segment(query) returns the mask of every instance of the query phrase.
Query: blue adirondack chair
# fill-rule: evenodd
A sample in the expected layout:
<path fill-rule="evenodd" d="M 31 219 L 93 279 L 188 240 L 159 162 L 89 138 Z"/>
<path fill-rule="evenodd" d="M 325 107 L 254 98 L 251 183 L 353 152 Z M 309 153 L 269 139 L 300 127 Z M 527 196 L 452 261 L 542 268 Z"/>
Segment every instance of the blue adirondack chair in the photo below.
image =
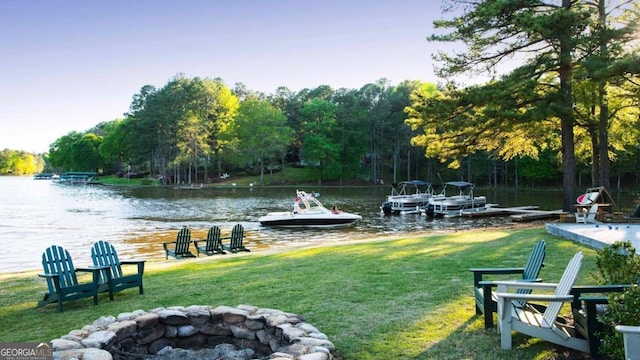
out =
<path fill-rule="evenodd" d="M 43 299 L 39 301 L 37 307 L 42 307 L 48 304 L 57 303 L 57 309 L 59 313 L 63 311 L 63 302 L 89 297 L 93 297 L 94 306 L 98 304 L 98 293 L 104 291 L 109 291 L 110 274 L 109 274 L 105 285 L 99 285 L 100 271 L 105 269 L 101 267 L 81 268 L 75 268 L 71 257 L 68 251 L 59 246 L 53 245 L 46 249 L 42 255 L 42 262 L 44 273 L 39 273 L 38 276 L 45 278 L 47 282 L 48 290 Z M 92 281 L 85 283 L 79 283 L 76 272 L 85 272 L 92 273 Z M 113 295 L 110 291 L 110 299 L 113 300 Z"/>
<path fill-rule="evenodd" d="M 237 253 L 239 251 L 243 251 L 250 252 L 250 249 L 246 248 L 243 244 L 244 234 L 244 227 L 240 224 L 236 224 L 233 228 L 231 233 L 229 245 L 223 245 L 224 250 L 227 250 L 233 253 Z"/>
<path fill-rule="evenodd" d="M 546 244 L 544 240 L 539 240 L 534 247 L 524 268 L 473 268 L 468 270 L 474 273 L 474 287 L 476 307 L 476 314 L 484 314 L 484 319 L 485 329 L 494 327 L 493 314 L 497 312 L 497 299 L 492 290 L 496 285 L 491 281 L 484 281 L 483 276 L 487 275 L 491 276 L 521 274 L 519 281 L 530 282 L 539 281 L 538 276 L 544 261 L 546 253 Z M 532 291 L 529 289 L 518 289 L 518 294 L 527 294 Z M 516 305 L 523 306 L 525 301 L 522 301 Z"/>
<path fill-rule="evenodd" d="M 214 225 L 209 229 L 206 240 L 200 240 L 194 241 L 198 257 L 201 252 L 202 253 L 208 256 L 218 254 L 226 254 L 223 248 L 220 228 Z M 204 241 L 204 245 L 200 245 L 203 243 Z"/>
<path fill-rule="evenodd" d="M 106 283 L 109 277 L 108 272 L 110 272 L 111 282 L 111 292 L 113 293 L 121 291 L 128 288 L 139 287 L 139 294 L 143 294 L 143 277 L 145 260 L 119 260 L 118 255 L 114 247 L 107 242 L 101 240 L 94 244 L 91 251 L 91 255 L 94 266 L 103 267 L 108 268 L 100 272 L 100 283 Z M 122 265 L 134 265 L 136 268 L 136 272 L 125 273 L 122 268 Z"/>
<path fill-rule="evenodd" d="M 165 258 L 167 260 L 169 255 L 174 257 L 178 259 L 188 257 L 195 257 L 195 255 L 191 252 L 190 248 L 191 244 L 191 236 L 190 231 L 187 227 L 183 227 L 178 233 L 176 241 L 163 243 L 163 245 L 165 252 Z M 171 243 L 174 247 L 170 247 Z"/>

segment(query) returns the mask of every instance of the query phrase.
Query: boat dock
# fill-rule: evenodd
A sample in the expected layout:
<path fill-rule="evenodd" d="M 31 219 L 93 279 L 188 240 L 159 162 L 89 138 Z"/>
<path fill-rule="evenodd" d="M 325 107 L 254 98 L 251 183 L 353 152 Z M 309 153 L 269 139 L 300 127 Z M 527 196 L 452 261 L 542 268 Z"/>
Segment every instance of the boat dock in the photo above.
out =
<path fill-rule="evenodd" d="M 539 207 L 534 205 L 530 206 L 508 207 L 495 207 L 495 205 L 488 205 L 486 208 L 465 210 L 461 211 L 461 216 L 468 217 L 508 216 L 514 221 L 521 222 L 559 217 L 567 212 L 560 210 L 544 211 L 546 210 L 539 210 Z"/>

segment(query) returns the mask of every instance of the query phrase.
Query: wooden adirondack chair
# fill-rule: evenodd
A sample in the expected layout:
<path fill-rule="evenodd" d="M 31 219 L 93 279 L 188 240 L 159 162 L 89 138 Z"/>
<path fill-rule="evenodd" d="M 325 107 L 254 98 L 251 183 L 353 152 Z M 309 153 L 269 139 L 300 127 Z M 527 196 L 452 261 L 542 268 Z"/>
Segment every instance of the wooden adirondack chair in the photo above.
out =
<path fill-rule="evenodd" d="M 111 287 L 110 291 L 114 293 L 128 288 L 139 287 L 139 294 L 143 294 L 143 277 L 145 260 L 126 260 L 120 261 L 114 247 L 107 242 L 102 240 L 95 243 L 92 248 L 91 253 L 92 261 L 95 266 L 108 268 L 100 272 L 100 283 L 106 283 L 109 276 L 107 273 L 110 272 L 111 282 Z M 125 274 L 122 269 L 122 265 L 135 265 L 137 269 L 136 273 Z"/>
<path fill-rule="evenodd" d="M 57 302 L 57 309 L 59 313 L 63 311 L 63 302 L 73 300 L 89 297 L 93 297 L 94 306 L 98 304 L 98 292 L 109 289 L 108 284 L 102 287 L 99 285 L 100 271 L 104 269 L 102 267 L 82 268 L 75 268 L 73 264 L 72 259 L 68 251 L 61 247 L 55 245 L 46 249 L 42 255 L 42 262 L 44 273 L 39 273 L 38 276 L 45 278 L 47 282 L 48 290 L 43 299 L 39 301 L 37 307 L 39 308 L 51 303 Z M 79 283 L 76 272 L 87 272 L 92 273 L 92 282 L 84 283 Z M 113 299 L 111 292 L 110 299 Z M 109 282 L 110 278 L 106 280 Z"/>
<path fill-rule="evenodd" d="M 601 340 L 599 334 L 605 330 L 605 326 L 602 322 L 598 320 L 598 315 L 605 311 L 606 304 L 608 304 L 608 294 L 615 292 L 623 292 L 632 285 L 605 285 L 583 286 L 574 286 L 569 294 L 573 295 L 573 300 L 571 305 L 576 335 L 587 340 L 589 344 L 589 351 L 592 356 L 597 356 L 599 352 Z"/>
<path fill-rule="evenodd" d="M 526 264 L 524 268 L 474 268 L 468 269 L 474 274 L 474 287 L 476 307 L 476 314 L 484 314 L 484 322 L 485 328 L 491 328 L 494 326 L 493 319 L 493 314 L 497 312 L 497 298 L 492 290 L 496 285 L 491 281 L 487 281 L 483 280 L 483 276 L 508 275 L 521 274 L 519 281 L 526 281 L 528 282 L 539 281 L 538 276 L 546 255 L 546 244 L 544 240 L 539 240 L 534 246 Z M 531 293 L 531 289 L 518 289 L 516 293 L 525 294 Z M 517 305 L 521 307 L 524 306 L 524 302 L 518 301 Z"/>
<path fill-rule="evenodd" d="M 190 231 L 187 227 L 183 227 L 178 233 L 176 241 L 163 243 L 163 245 L 165 252 L 165 260 L 170 255 L 178 259 L 186 257 L 195 257 L 195 255 L 191 253 L 190 249 L 191 241 L 191 236 Z M 173 248 L 169 247 L 173 244 Z"/>
<path fill-rule="evenodd" d="M 223 248 L 221 234 L 219 226 L 213 226 L 208 230 L 207 240 L 194 241 L 198 257 L 200 253 L 202 253 L 208 256 L 218 254 L 226 254 Z M 204 241 L 204 245 L 200 245 L 198 244 Z"/>
<path fill-rule="evenodd" d="M 561 346 L 589 353 L 589 345 L 587 340 L 576 337 L 575 328 L 559 320 L 558 316 L 564 302 L 572 302 L 573 296 L 569 294 L 575 282 L 582 263 L 583 256 L 582 252 L 577 252 L 568 264 L 558 284 L 548 283 L 534 283 L 506 281 L 496 281 L 497 286 L 499 331 L 501 335 L 501 348 L 510 350 L 512 346 L 512 330 L 531 336 L 537 337 Z M 537 301 L 542 301 L 550 303 L 541 314 L 536 308 L 528 305 L 522 308 L 515 306 L 512 300 Z M 525 287 L 534 290 L 554 290 L 553 294 L 519 294 L 506 292 L 510 289 Z"/>
<path fill-rule="evenodd" d="M 625 355 L 625 359 L 640 359 L 640 326 L 618 325 L 614 328 L 623 334 Z"/>
<path fill-rule="evenodd" d="M 244 227 L 240 224 L 238 224 L 233 227 L 231 236 L 230 237 L 230 243 L 228 246 L 226 245 L 223 246 L 224 250 L 227 250 L 233 253 L 237 253 L 239 251 L 244 251 L 248 252 L 251 250 L 243 246 L 244 232 Z"/>

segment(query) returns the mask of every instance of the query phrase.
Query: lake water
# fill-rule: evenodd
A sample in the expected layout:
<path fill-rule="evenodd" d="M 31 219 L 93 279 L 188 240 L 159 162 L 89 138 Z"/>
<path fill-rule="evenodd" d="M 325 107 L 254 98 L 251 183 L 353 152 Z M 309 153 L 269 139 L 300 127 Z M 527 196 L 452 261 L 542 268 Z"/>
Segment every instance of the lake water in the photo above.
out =
<path fill-rule="evenodd" d="M 300 188 L 309 192 L 314 191 L 320 193 L 320 199 L 325 206 L 336 205 L 342 210 L 362 215 L 363 219 L 350 227 L 342 229 L 279 229 L 262 227 L 256 220 L 269 211 L 289 210 L 295 197 L 295 188 L 255 188 L 180 190 L 168 188 L 61 185 L 47 180 L 34 180 L 28 177 L 0 177 L 0 272 L 40 269 L 42 251 L 52 244 L 64 246 L 71 254 L 77 266 L 89 264 L 91 245 L 98 240 L 107 240 L 115 246 L 121 258 L 164 259 L 162 243 L 175 240 L 178 229 L 187 225 L 192 231 L 192 239 L 205 238 L 207 229 L 214 224 L 220 226 L 224 235 L 229 233 L 234 224 L 242 223 L 247 231 L 246 245 L 253 250 L 311 245 L 320 242 L 327 243 L 419 232 L 441 232 L 491 226 L 510 222 L 508 217 L 483 218 L 479 219 L 461 218 L 434 220 L 419 215 L 385 216 L 381 214 L 379 206 L 390 191 L 390 186 L 363 188 Z M 506 206 L 538 205 L 541 209 L 552 210 L 561 208 L 560 192 L 504 191 L 477 192 L 487 196 L 488 202 Z M 625 206 L 629 212 L 636 206 L 631 202 Z"/>

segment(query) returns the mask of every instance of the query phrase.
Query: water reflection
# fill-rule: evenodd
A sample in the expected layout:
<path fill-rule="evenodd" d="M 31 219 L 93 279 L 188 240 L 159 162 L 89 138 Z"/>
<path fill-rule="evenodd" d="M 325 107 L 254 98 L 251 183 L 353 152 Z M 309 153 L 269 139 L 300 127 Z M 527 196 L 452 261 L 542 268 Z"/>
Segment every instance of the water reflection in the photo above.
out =
<path fill-rule="evenodd" d="M 178 229 L 183 226 L 191 227 L 194 239 L 205 238 L 208 228 L 214 224 L 220 226 L 224 234 L 229 232 L 236 223 L 242 223 L 247 231 L 247 245 L 255 249 L 280 248 L 363 239 L 375 236 L 395 235 L 413 232 L 440 232 L 491 226 L 509 222 L 509 217 L 482 218 L 478 219 L 462 218 L 431 220 L 418 215 L 384 217 L 378 208 L 389 191 L 386 187 L 372 188 L 305 188 L 301 190 L 320 192 L 321 201 L 327 206 L 336 205 L 341 209 L 362 215 L 363 219 L 346 229 L 278 229 L 261 227 L 256 219 L 268 212 L 291 209 L 296 189 L 286 188 L 251 189 L 247 188 L 227 189 L 179 190 L 158 188 L 129 188 L 94 186 L 66 186 L 53 184 L 49 181 L 27 178 L 5 177 L 0 179 L 0 242 L 4 245 L 0 256 L 0 272 L 40 268 L 40 255 L 46 247 L 53 244 L 61 245 L 69 250 L 77 264 L 86 264 L 89 260 L 89 249 L 94 242 L 100 239 L 110 241 L 118 250 L 122 257 L 145 258 L 160 258 L 164 256 L 161 243 L 174 240 Z M 486 191 L 476 190 L 478 194 L 486 195 L 489 202 L 507 206 L 537 205 L 543 209 L 552 210 L 560 208 L 561 200 L 559 192 Z M 630 203 L 627 209 L 636 206 Z"/>

